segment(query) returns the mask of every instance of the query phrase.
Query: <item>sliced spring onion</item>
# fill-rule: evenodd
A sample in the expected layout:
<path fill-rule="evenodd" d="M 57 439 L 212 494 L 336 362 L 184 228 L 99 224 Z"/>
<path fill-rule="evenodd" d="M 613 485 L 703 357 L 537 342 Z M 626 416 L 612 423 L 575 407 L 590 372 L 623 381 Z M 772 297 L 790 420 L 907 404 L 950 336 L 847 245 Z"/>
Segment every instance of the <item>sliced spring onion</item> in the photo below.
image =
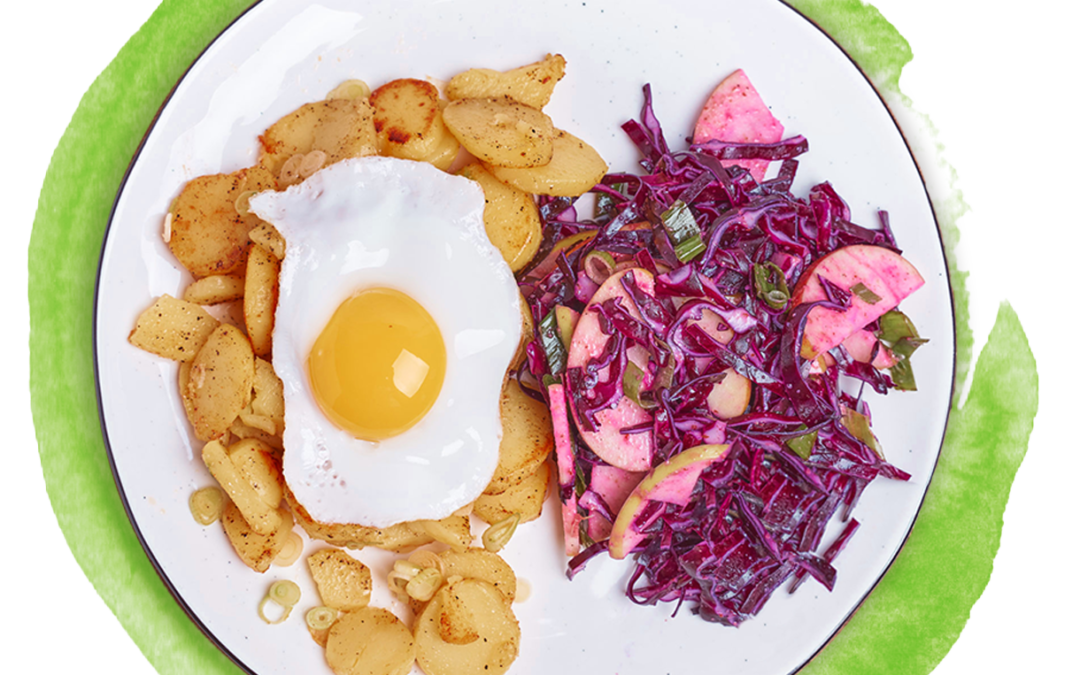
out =
<path fill-rule="evenodd" d="M 302 553 L 303 547 L 303 541 L 297 532 L 291 532 L 285 544 L 273 561 L 274 565 L 285 567 L 290 566 L 296 562 Z"/>
<path fill-rule="evenodd" d="M 397 560 L 388 576 L 388 585 L 392 593 L 402 601 L 407 602 L 409 597 L 406 591 L 407 585 L 411 581 L 424 569 L 416 563 L 404 560 Z"/>
<path fill-rule="evenodd" d="M 305 155 L 298 169 L 301 178 L 308 178 L 324 166 L 328 158 L 326 153 L 320 150 L 313 150 Z"/>
<path fill-rule="evenodd" d="M 212 486 L 197 490 L 189 497 L 189 508 L 194 518 L 199 524 L 207 526 L 217 521 L 220 517 L 225 505 L 225 494 L 220 488 Z"/>
<path fill-rule="evenodd" d="M 425 603 L 431 599 L 442 584 L 443 576 L 438 569 L 428 567 L 424 569 L 406 584 L 405 589 L 406 594 L 411 598 Z"/>
<path fill-rule="evenodd" d="M 324 630 L 329 629 L 336 620 L 338 616 L 338 611 L 332 608 L 324 606 L 319 606 L 313 608 L 307 612 L 305 617 L 307 625 L 313 630 Z"/>
<path fill-rule="evenodd" d="M 758 296 L 766 305 L 775 310 L 782 310 L 790 298 L 790 293 L 783 273 L 773 262 L 755 263 L 753 267 L 754 284 Z"/>
<path fill-rule="evenodd" d="M 674 204 L 661 215 L 662 223 L 668 233 L 675 251 L 676 256 L 682 263 L 692 260 L 705 251 L 706 247 L 701 237 L 701 232 L 695 218 L 688 205 L 681 200 L 677 200 Z"/>
<path fill-rule="evenodd" d="M 872 305 L 879 302 L 883 299 L 872 291 L 861 282 L 858 282 L 850 288 L 851 292 L 865 302 Z"/>
<path fill-rule="evenodd" d="M 485 549 L 494 553 L 500 551 L 510 540 L 515 532 L 521 518 L 521 513 L 515 513 L 507 518 L 492 525 L 486 530 L 482 536 L 482 541 Z"/>
<path fill-rule="evenodd" d="M 304 154 L 294 154 L 285 161 L 281 168 L 278 178 L 279 184 L 283 184 L 289 186 L 299 181 L 300 177 L 299 169 L 304 158 Z"/>
<path fill-rule="evenodd" d="M 343 82 L 336 87 L 327 94 L 326 100 L 344 99 L 349 100 L 368 98 L 371 94 L 370 86 L 362 80 L 356 79 L 351 79 Z"/>
<path fill-rule="evenodd" d="M 250 214 L 250 198 L 258 193 L 252 190 L 248 190 L 241 193 L 234 202 L 234 207 L 238 214 L 242 216 L 246 216 Z"/>
<path fill-rule="evenodd" d="M 299 601 L 301 597 L 301 590 L 297 584 L 288 580 L 278 580 L 271 585 L 267 596 L 282 606 L 289 607 L 296 605 Z"/>
<path fill-rule="evenodd" d="M 565 370 L 567 362 L 567 351 L 561 339 L 554 308 L 540 321 L 540 331 L 541 345 L 544 351 L 552 374 L 559 375 Z"/>
<path fill-rule="evenodd" d="M 414 577 L 422 571 L 423 567 L 417 563 L 410 560 L 398 560 L 394 562 L 393 570 L 411 580 Z"/>
<path fill-rule="evenodd" d="M 292 581 L 284 580 L 278 580 L 273 583 L 260 603 L 258 609 L 259 616 L 268 624 L 277 624 L 286 620 L 290 614 L 293 607 L 299 602 L 301 595 L 300 587 Z M 268 604 L 274 604 L 279 606 L 283 612 L 275 619 L 271 619 L 266 613 Z"/>
<path fill-rule="evenodd" d="M 285 606 L 281 605 L 275 601 L 268 595 L 261 600 L 258 609 L 258 613 L 261 619 L 267 623 L 272 625 L 281 623 L 285 621 L 291 613 L 293 606 Z M 278 606 L 281 610 L 281 614 L 276 618 L 270 618 L 266 613 L 266 607 L 271 604 Z"/>
<path fill-rule="evenodd" d="M 583 269 L 588 277 L 597 284 L 601 284 L 608 279 L 615 270 L 616 266 L 616 262 L 614 258 L 610 253 L 604 251 L 594 250 L 588 253 L 583 262 Z"/>

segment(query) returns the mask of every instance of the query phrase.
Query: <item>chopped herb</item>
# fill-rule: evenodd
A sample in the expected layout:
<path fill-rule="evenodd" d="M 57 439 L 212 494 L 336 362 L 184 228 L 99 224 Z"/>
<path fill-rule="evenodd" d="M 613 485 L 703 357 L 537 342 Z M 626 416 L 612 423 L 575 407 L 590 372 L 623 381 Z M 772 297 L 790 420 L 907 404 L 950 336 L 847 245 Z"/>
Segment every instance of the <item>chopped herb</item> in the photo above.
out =
<path fill-rule="evenodd" d="M 540 324 L 540 332 L 541 344 L 545 353 L 551 373 L 556 376 L 565 370 L 567 362 L 567 351 L 561 340 L 554 309 L 543 318 Z"/>
<path fill-rule="evenodd" d="M 914 325 L 908 317 L 899 310 L 893 309 L 883 315 L 879 319 L 879 326 L 878 337 L 883 341 L 890 343 L 894 343 L 904 338 L 919 338 L 918 334 Z"/>
<path fill-rule="evenodd" d="M 758 296 L 766 305 L 775 310 L 782 310 L 790 298 L 790 293 L 783 273 L 773 262 L 755 263 L 753 269 L 754 285 Z"/>
<path fill-rule="evenodd" d="M 865 302 L 872 305 L 879 302 L 883 299 L 876 294 L 861 282 L 854 284 L 850 289 L 851 292 Z"/>
<path fill-rule="evenodd" d="M 913 391 L 917 389 L 910 358 L 917 349 L 929 341 L 920 337 L 911 319 L 897 309 L 887 312 L 879 318 L 877 336 L 881 341 L 889 346 L 893 354 L 897 359 L 897 363 L 890 368 L 890 375 L 896 388 L 905 391 Z"/>
<path fill-rule="evenodd" d="M 661 220 L 672 242 L 676 256 L 680 262 L 689 262 L 705 251 L 706 247 L 701 237 L 701 232 L 695 218 L 688 205 L 681 200 L 677 200 L 674 204 L 661 215 Z"/>
<path fill-rule="evenodd" d="M 917 389 L 912 367 L 910 361 L 906 358 L 900 358 L 896 364 L 889 369 L 891 378 L 892 379 L 896 389 L 904 391 L 916 391 Z"/>

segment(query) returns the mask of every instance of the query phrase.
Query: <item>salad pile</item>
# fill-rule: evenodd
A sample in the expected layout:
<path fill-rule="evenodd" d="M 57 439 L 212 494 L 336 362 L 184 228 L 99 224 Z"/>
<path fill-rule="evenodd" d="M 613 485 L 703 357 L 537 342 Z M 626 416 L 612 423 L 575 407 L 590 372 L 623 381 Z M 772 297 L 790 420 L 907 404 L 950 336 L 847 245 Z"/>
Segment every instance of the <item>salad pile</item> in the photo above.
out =
<path fill-rule="evenodd" d="M 593 191 L 598 198 L 593 219 L 582 218 L 573 198 L 541 198 L 544 238 L 534 264 L 517 276 L 535 322 L 535 335 L 518 378 L 552 409 L 569 576 L 574 577 L 596 554 L 633 558 L 635 565 L 625 592 L 637 604 L 686 603 L 703 619 L 736 626 L 759 611 L 774 591 L 786 583 L 792 592 L 809 576 L 831 590 L 837 577 L 833 562 L 860 525 L 851 515 L 865 487 L 877 477 L 907 481 L 909 474 L 887 462 L 870 426 L 871 416 L 862 392 L 916 388 L 909 357 L 924 341 L 896 304 L 923 283 L 916 270 L 902 258 L 884 211 L 877 230 L 855 224 L 845 203 L 828 182 L 814 186 L 804 198 L 790 193 L 800 157 L 809 147 L 801 136 L 764 143 L 725 139 L 723 131 L 673 152 L 653 112 L 648 85 L 640 120 L 627 121 L 622 128 L 640 151 L 643 174 L 611 173 Z M 783 131 L 739 70 L 733 86 L 753 94 L 737 113 L 772 134 Z M 838 514 L 844 525 L 839 535 L 823 542 L 827 525 Z M 780 162 L 773 177 L 764 177 L 769 162 Z"/>

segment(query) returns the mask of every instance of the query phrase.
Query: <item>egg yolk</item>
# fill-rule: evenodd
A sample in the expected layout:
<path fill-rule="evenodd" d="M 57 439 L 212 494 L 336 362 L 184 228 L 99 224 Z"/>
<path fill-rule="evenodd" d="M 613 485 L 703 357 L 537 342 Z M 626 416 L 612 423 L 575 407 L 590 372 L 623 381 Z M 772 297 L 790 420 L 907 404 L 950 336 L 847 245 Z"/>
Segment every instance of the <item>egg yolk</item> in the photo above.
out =
<path fill-rule="evenodd" d="M 316 341 L 308 359 L 309 372 L 315 398 L 326 415 L 341 428 L 363 440 L 378 441 L 398 435 L 416 424 L 430 409 L 439 395 L 445 374 L 446 352 L 441 332 L 429 313 L 411 297 L 393 289 L 375 288 L 359 292 L 340 305 Z"/>

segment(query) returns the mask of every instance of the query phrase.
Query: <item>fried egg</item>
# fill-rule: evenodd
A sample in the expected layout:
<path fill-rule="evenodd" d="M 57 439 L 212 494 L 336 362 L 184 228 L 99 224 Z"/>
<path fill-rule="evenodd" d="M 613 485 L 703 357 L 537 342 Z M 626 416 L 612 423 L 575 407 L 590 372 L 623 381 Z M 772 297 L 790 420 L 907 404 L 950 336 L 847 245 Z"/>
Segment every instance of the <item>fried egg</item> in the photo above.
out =
<path fill-rule="evenodd" d="M 405 521 L 443 518 L 473 501 L 488 484 L 497 466 L 501 433 L 499 399 L 503 377 L 519 342 L 521 320 L 518 290 L 512 273 L 484 232 L 484 196 L 477 184 L 420 162 L 368 156 L 336 163 L 283 193 L 265 192 L 251 198 L 251 210 L 279 229 L 286 241 L 273 339 L 273 365 L 285 388 L 284 471 L 286 482 L 301 505 L 318 521 L 382 527 Z"/>

